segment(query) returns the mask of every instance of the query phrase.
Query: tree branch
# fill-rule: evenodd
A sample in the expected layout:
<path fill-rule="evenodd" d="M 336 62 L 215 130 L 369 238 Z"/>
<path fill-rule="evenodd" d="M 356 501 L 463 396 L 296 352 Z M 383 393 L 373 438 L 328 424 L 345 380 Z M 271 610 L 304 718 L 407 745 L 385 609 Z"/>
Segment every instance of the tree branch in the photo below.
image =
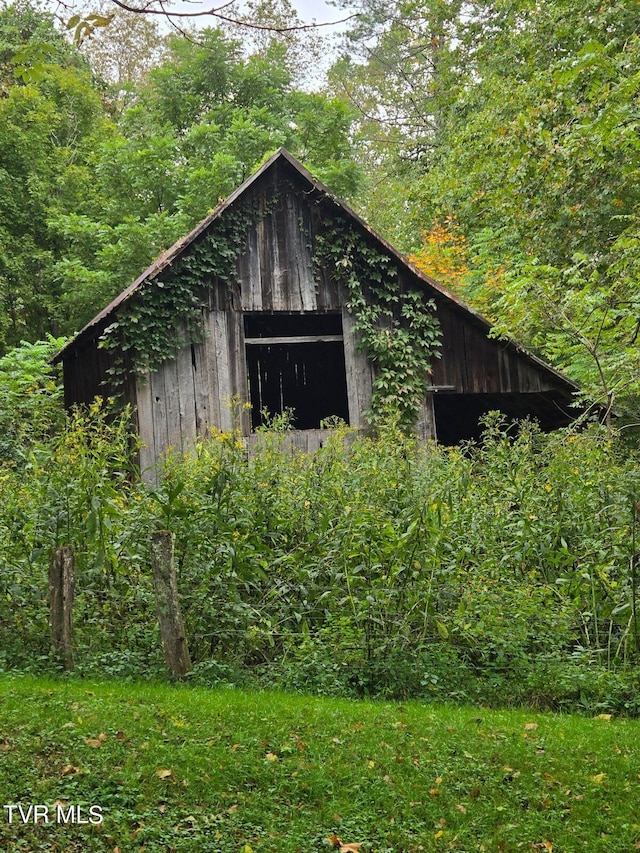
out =
<path fill-rule="evenodd" d="M 157 0 L 150 0 L 141 7 L 133 6 L 123 0 L 109 0 L 122 9 L 132 13 L 157 15 L 165 17 L 170 21 L 180 18 L 190 18 L 210 16 L 227 23 L 252 29 L 280 33 L 305 30 L 313 30 L 343 23 L 358 17 L 357 13 L 351 14 L 345 17 L 328 22 L 282 26 L 274 26 L 258 24 L 243 19 L 232 17 L 222 14 L 223 10 L 232 4 L 229 2 L 203 10 L 184 12 L 171 11 L 165 8 L 161 0 L 159 9 L 156 4 Z"/>

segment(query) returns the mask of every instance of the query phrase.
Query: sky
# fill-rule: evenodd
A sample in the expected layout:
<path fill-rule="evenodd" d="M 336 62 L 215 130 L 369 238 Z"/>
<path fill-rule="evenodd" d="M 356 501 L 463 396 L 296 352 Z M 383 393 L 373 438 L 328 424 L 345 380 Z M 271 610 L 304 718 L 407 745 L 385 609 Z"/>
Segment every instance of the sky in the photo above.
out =
<path fill-rule="evenodd" d="M 338 8 L 323 0 L 290 0 L 291 5 L 297 10 L 299 16 L 304 23 L 328 23 L 346 18 L 350 13 L 349 9 Z M 177 11 L 201 10 L 216 7 L 223 7 L 223 0 L 174 0 L 167 5 Z M 333 31 L 344 29 L 344 25 L 335 29 L 331 27 L 323 27 L 321 32 L 329 34 Z M 199 21 L 196 17 L 193 22 Z"/>
<path fill-rule="evenodd" d="M 330 6 L 323 0 L 291 0 L 292 4 L 297 10 L 301 18 L 306 22 L 310 22 L 315 18 L 318 23 L 336 20 L 344 17 L 347 13 L 345 10 Z"/>

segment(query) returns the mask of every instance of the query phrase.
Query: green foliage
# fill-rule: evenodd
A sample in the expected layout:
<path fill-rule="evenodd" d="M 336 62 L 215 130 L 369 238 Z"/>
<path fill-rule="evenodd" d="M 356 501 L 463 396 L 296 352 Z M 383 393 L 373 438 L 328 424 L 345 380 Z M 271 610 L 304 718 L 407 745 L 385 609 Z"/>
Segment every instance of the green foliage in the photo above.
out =
<path fill-rule="evenodd" d="M 151 604 L 150 584 L 139 573 L 146 558 L 141 547 L 134 474 L 131 464 L 132 444 L 128 411 L 116 417 L 98 400 L 86 411 L 72 413 L 65 428 L 46 441 L 33 438 L 20 467 L 4 464 L 0 469 L 0 560 L 4 567 L 0 588 L 0 645 L 5 662 L 13 666 L 36 666 L 40 656 L 47 656 L 47 570 L 53 549 L 68 544 L 74 547 L 79 578 L 76 615 L 78 649 L 85 649 L 93 666 L 99 666 L 101 656 L 119 649 L 140 663 L 141 648 L 148 650 L 144 619 L 137 621 Z M 119 623 L 118 640 L 110 632 Z"/>
<path fill-rule="evenodd" d="M 76 413 L 65 431 L 52 442 L 35 444 L 22 471 L 6 465 L 0 475 L 0 558 L 5 568 L 0 599 L 0 628 L 5 668 L 41 666 L 47 655 L 46 575 L 52 547 L 73 544 L 77 557 L 76 662 L 81 671 L 127 675 L 162 671 L 149 568 L 148 535 L 157 528 L 174 532 L 180 595 L 196 677 L 279 685 L 327 694 L 414 696 L 588 710 L 638 712 L 632 677 L 639 653 L 640 629 L 637 618 L 638 478 L 636 462 L 598 431 L 544 435 L 527 423 L 512 435 L 497 417 L 488 421 L 483 444 L 462 449 L 423 447 L 389 427 L 377 440 L 356 438 L 343 426 L 313 457 L 283 449 L 280 424 L 260 434 L 261 446 L 250 456 L 236 433 L 215 433 L 187 456 L 170 455 L 158 486 L 150 490 L 135 482 L 128 467 L 130 448 L 125 416 L 114 420 L 98 407 L 88 414 Z"/>
<path fill-rule="evenodd" d="M 104 28 L 121 27 L 123 40 L 102 51 L 85 45 L 82 52 L 57 31 L 52 19 L 23 3 L 0 10 L 0 173 L 0 350 L 26 340 L 76 331 L 135 278 L 160 253 L 202 219 L 282 144 L 298 154 L 342 195 L 354 191 L 360 174 L 350 155 L 353 112 L 343 102 L 320 93 L 298 91 L 286 40 L 264 41 L 250 56 L 240 43 L 219 30 L 204 30 L 196 41 L 169 37 L 163 53 L 152 30 L 119 20 Z M 108 15 L 71 18 L 76 32 L 102 26 Z M 114 75 L 122 78 L 120 85 L 111 82 Z"/>
<path fill-rule="evenodd" d="M 132 370 L 143 377 L 177 353 L 186 342 L 199 342 L 203 336 L 201 292 L 204 288 L 218 286 L 221 281 L 231 292 L 238 282 L 237 261 L 246 242 L 248 229 L 253 222 L 269 213 L 278 200 L 277 193 L 258 211 L 250 201 L 240 199 L 234 206 L 232 214 L 221 218 L 176 261 L 165 273 L 146 282 L 129 302 L 119 311 L 117 319 L 106 328 L 101 338 L 101 346 L 114 352 L 114 363 L 110 370 L 116 381 L 120 381 Z M 167 329 L 178 329 L 180 334 L 172 336 L 167 334 Z"/>
<path fill-rule="evenodd" d="M 416 251 L 423 233 L 430 233 L 442 220 L 455 219 L 468 247 L 465 280 L 451 284 L 468 302 L 497 323 L 500 333 L 520 340 L 582 383 L 585 397 L 607 409 L 637 416 L 638 214 L 638 38 L 637 18 L 625 3 L 604 4 L 590 0 L 578 7 L 562 0 L 540 3 L 524 0 L 461 4 L 455 0 L 426 4 L 365 1 L 354 3 L 360 14 L 348 33 L 347 54 L 330 71 L 332 90 L 356 102 L 360 110 L 359 130 L 366 141 L 359 150 L 367 176 L 360 201 L 367 219 L 406 251 Z"/>
<path fill-rule="evenodd" d="M 59 432 L 63 426 L 64 418 L 62 403 L 62 385 L 55 370 L 50 363 L 50 359 L 65 344 L 65 338 L 44 340 L 31 344 L 24 342 L 0 359 L 0 464 L 11 462 L 21 466 L 26 462 L 33 443 Z"/>
<path fill-rule="evenodd" d="M 323 231 L 316 241 L 315 263 L 328 268 L 332 276 L 346 289 L 349 299 L 346 306 L 355 319 L 354 327 L 367 354 L 377 367 L 373 383 L 371 418 L 377 425 L 387 418 L 396 419 L 401 428 L 409 430 L 414 427 L 426 394 L 432 358 L 438 357 L 440 330 L 435 314 L 435 304 L 420 290 L 402 290 L 396 262 L 369 242 L 356 228 L 339 218 L 324 221 Z"/>
<path fill-rule="evenodd" d="M 464 294 L 500 322 L 500 329 L 532 346 L 583 384 L 585 395 L 608 408 L 624 406 L 638 394 L 636 332 L 638 308 L 637 265 L 638 154 L 636 101 L 640 79 L 637 72 L 638 42 L 637 21 L 622 4 L 588 3 L 579 9 L 563 2 L 538 4 L 525 1 L 515 3 L 479 4 L 461 34 L 466 63 L 454 106 L 447 112 L 445 141 L 419 184 L 420 205 L 427 220 L 454 213 L 470 246 L 471 279 Z"/>

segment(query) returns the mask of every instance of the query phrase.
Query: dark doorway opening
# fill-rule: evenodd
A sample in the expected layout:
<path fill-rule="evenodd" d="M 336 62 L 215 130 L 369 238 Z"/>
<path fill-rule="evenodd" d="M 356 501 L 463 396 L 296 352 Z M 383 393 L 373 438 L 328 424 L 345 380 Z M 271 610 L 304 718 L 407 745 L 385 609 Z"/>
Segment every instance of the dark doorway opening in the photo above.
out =
<path fill-rule="evenodd" d="M 348 403 L 341 315 L 337 314 L 258 314 L 245 316 L 245 338 L 251 412 L 252 430 L 264 423 L 263 410 L 267 410 L 271 416 L 293 409 L 293 427 L 300 430 L 321 428 L 323 422 L 334 415 L 348 423 Z"/>
<path fill-rule="evenodd" d="M 480 418 L 491 410 L 500 410 L 512 422 L 529 418 L 537 421 L 544 432 L 569 425 L 576 418 L 576 408 L 570 408 L 571 398 L 559 392 L 547 391 L 541 392 L 490 394 L 463 394 L 442 392 L 434 394 L 434 405 L 437 439 L 443 445 L 454 445 L 466 440 L 479 439 L 482 434 L 482 427 L 479 423 Z"/>

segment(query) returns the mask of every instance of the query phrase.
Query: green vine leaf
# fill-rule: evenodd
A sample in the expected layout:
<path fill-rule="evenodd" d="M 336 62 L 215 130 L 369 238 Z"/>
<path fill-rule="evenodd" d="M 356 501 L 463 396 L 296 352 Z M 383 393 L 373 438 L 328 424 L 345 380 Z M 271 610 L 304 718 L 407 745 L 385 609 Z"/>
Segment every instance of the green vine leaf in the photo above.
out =
<path fill-rule="evenodd" d="M 362 346 L 376 366 L 369 420 L 376 426 L 391 418 L 408 432 L 415 426 L 428 387 L 432 359 L 439 357 L 440 327 L 435 314 L 436 304 L 419 290 L 402 292 L 397 267 L 390 257 L 371 244 L 351 225 L 345 228 L 344 219 L 328 215 L 324 221 L 324 230 L 316 239 L 315 263 L 317 267 L 326 267 L 333 271 L 334 277 L 348 292 L 347 309 L 354 318 L 354 324 Z"/>

